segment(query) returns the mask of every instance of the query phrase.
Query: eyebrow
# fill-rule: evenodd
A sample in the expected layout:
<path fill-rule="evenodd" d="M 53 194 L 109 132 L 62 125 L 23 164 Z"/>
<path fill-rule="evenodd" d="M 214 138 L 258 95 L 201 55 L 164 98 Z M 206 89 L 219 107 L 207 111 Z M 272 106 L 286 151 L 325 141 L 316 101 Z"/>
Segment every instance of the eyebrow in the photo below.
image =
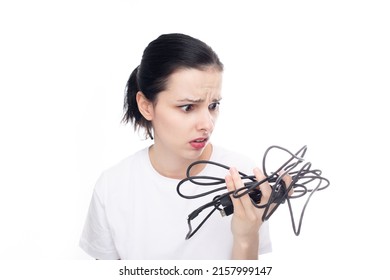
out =
<path fill-rule="evenodd" d="M 180 102 L 185 102 L 196 103 L 200 103 L 204 101 L 205 100 L 201 98 L 197 99 L 186 98 L 178 100 L 176 101 Z M 211 101 L 216 102 L 217 102 L 221 100 L 222 98 L 220 97 L 218 98 L 216 98 Z"/>

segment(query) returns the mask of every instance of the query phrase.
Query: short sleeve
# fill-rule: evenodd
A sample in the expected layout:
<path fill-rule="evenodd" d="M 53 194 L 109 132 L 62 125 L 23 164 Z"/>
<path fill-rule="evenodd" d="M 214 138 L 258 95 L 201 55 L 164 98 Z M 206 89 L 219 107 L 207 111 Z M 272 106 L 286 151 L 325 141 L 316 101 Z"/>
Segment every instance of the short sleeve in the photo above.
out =
<path fill-rule="evenodd" d="M 96 259 L 119 259 L 120 257 L 117 252 L 110 230 L 106 215 L 104 202 L 105 178 L 103 174 L 99 179 L 95 187 L 89 208 L 86 220 L 79 245 L 87 254 Z"/>

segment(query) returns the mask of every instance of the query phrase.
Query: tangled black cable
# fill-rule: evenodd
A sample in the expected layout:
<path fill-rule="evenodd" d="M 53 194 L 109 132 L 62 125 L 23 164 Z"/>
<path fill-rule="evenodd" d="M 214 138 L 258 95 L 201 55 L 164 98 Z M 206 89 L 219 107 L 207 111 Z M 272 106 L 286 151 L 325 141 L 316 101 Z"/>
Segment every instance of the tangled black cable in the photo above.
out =
<path fill-rule="evenodd" d="M 307 150 L 306 146 L 303 147 L 294 154 L 288 150 L 279 146 L 269 146 L 263 155 L 262 167 L 265 179 L 257 181 L 255 175 L 247 175 L 239 171 L 240 176 L 244 183 L 244 187 L 229 192 L 225 192 L 216 196 L 209 202 L 201 206 L 188 215 L 188 221 L 189 231 L 185 239 L 191 238 L 203 225 L 212 214 L 217 210 L 221 211 L 222 216 L 228 216 L 234 212 L 233 204 L 230 197 L 239 198 L 247 194 L 250 196 L 253 205 L 258 208 L 265 208 L 262 218 L 263 221 L 268 220 L 271 216 L 281 204 L 287 201 L 291 218 L 293 230 L 296 235 L 300 234 L 303 217 L 305 210 L 310 199 L 315 192 L 327 188 L 330 184 L 329 180 L 321 176 L 322 171 L 318 169 L 311 169 L 311 162 L 305 162 L 304 157 Z M 227 189 L 225 179 L 211 176 L 190 176 L 191 170 L 194 166 L 201 164 L 212 164 L 228 170 L 231 167 L 215 162 L 214 161 L 197 161 L 188 166 L 186 173 L 187 177 L 179 182 L 177 186 L 177 191 L 180 196 L 187 199 L 194 199 L 212 194 L 213 193 L 225 191 Z M 270 173 L 267 172 L 266 166 L 266 162 L 268 154 L 272 149 L 278 149 L 287 153 L 290 157 L 287 161 L 276 170 Z M 206 186 L 223 186 L 195 195 L 184 195 L 180 189 L 185 182 L 190 182 L 197 185 Z M 298 228 L 296 228 L 292 207 L 290 199 L 302 197 L 309 193 L 309 195 L 302 209 L 299 221 Z M 268 202 L 260 206 L 261 192 L 258 187 L 265 182 L 268 182 L 272 190 Z M 212 209 L 193 231 L 191 221 L 195 219 L 202 211 L 213 206 Z M 286 176 L 291 176 L 291 182 L 287 187 L 283 178 Z M 289 194 L 293 188 L 293 194 Z M 315 187 L 310 187 L 313 183 Z"/>

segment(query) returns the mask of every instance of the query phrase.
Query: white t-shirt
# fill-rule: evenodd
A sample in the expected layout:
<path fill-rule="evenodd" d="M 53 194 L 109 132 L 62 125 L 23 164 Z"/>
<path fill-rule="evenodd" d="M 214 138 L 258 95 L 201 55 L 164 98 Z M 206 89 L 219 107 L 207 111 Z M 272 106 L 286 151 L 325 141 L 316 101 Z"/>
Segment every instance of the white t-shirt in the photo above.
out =
<path fill-rule="evenodd" d="M 102 173 L 95 187 L 88 214 L 80 242 L 80 247 L 93 258 L 100 259 L 161 259 L 230 259 L 233 241 L 231 230 L 231 215 L 223 218 L 217 209 L 201 228 L 190 239 L 185 240 L 188 229 L 187 219 L 189 214 L 202 205 L 212 200 L 218 194 L 212 194 L 201 198 L 191 199 L 186 199 L 179 196 L 176 189 L 179 180 L 168 178 L 159 174 L 151 165 L 147 147 L 130 156 L 111 168 Z M 213 146 L 213 152 L 210 160 L 229 166 L 233 166 L 244 173 L 253 174 L 254 165 L 251 160 L 226 150 L 220 147 Z M 260 243 L 259 254 L 266 253 L 272 250 L 269 234 L 268 222 L 264 222 L 260 230 Z M 226 169 L 212 165 L 207 165 L 199 175 L 206 175 L 223 178 L 228 173 Z M 187 184 L 180 189 L 187 194 L 193 194 L 216 188 Z M 212 208 L 208 208 L 192 221 L 193 230 Z"/>

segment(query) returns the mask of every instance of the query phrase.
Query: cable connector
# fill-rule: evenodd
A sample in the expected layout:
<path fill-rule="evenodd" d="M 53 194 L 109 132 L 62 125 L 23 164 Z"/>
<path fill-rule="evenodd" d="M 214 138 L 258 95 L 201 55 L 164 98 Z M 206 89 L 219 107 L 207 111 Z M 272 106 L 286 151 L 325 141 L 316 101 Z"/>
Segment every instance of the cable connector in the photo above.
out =
<path fill-rule="evenodd" d="M 231 215 L 234 211 L 234 207 L 230 196 L 228 195 L 221 197 L 220 202 L 223 207 L 224 208 L 220 209 L 221 216 L 223 217 Z M 262 195 L 260 190 L 258 189 L 253 189 L 248 193 L 253 203 L 258 204 L 260 203 L 261 197 Z"/>

